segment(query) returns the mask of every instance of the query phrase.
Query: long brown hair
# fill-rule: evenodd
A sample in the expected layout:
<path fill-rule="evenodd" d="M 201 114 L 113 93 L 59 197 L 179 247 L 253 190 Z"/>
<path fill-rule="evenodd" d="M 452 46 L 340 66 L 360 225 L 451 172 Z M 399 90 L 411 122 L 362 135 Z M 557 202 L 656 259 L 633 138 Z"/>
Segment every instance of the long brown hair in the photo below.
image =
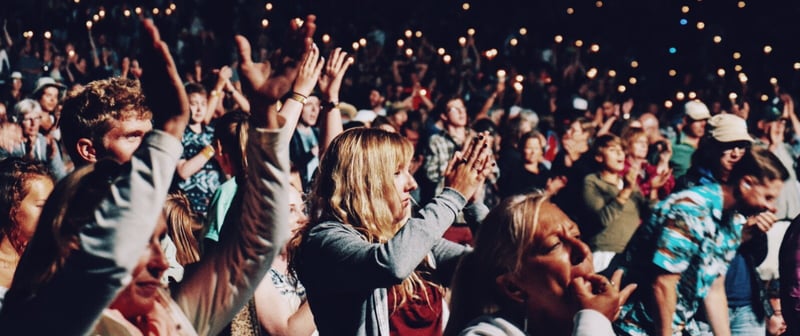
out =
<path fill-rule="evenodd" d="M 10 157 L 0 161 L 0 240 L 6 237 L 20 256 L 22 254 L 27 244 L 27 240 L 22 235 L 18 224 L 14 219 L 20 204 L 30 191 L 32 181 L 36 179 L 44 179 L 54 181 L 47 168 L 43 163 L 29 161 L 21 158 Z"/>
<path fill-rule="evenodd" d="M 17 301 L 21 302 L 36 294 L 39 288 L 51 280 L 73 251 L 80 249 L 78 234 L 88 222 L 93 221 L 93 212 L 111 190 L 111 185 L 117 176 L 121 176 L 122 166 L 114 160 L 101 160 L 94 164 L 90 164 L 80 168 L 60 181 L 55 187 L 45 204 L 35 233 L 15 273 L 12 287 L 6 296 L 4 306 L 10 306 Z"/>

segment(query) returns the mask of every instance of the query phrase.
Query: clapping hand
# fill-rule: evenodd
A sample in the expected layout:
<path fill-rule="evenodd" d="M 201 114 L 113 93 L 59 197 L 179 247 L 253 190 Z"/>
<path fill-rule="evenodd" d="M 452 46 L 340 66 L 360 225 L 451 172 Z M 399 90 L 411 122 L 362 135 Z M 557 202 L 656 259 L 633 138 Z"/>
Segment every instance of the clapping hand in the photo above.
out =
<path fill-rule="evenodd" d="M 468 200 L 472 200 L 478 188 L 484 186 L 485 179 L 490 175 L 495 164 L 493 158 L 492 149 L 490 145 L 494 139 L 486 131 L 468 142 L 467 146 L 463 152 L 457 152 L 449 163 L 444 173 L 445 181 L 445 186 L 452 188 L 458 191 Z"/>

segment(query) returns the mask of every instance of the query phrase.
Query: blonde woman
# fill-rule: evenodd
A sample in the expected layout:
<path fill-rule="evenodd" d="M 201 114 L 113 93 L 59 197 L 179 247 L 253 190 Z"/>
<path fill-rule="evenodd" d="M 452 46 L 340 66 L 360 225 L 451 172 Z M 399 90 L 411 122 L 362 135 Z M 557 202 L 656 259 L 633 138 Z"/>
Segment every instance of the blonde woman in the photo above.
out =
<path fill-rule="evenodd" d="M 459 257 L 470 248 L 444 240 L 442 235 L 463 208 L 466 215 L 478 220 L 487 212 L 485 206 L 475 202 L 464 208 L 483 184 L 493 166 L 490 137 L 484 135 L 469 144 L 463 154 L 457 153 L 445 171 L 445 190 L 412 216 L 412 199 L 410 194 L 417 186 L 409 170 L 413 153 L 412 144 L 401 135 L 378 129 L 354 128 L 344 132 L 334 139 L 322 157 L 319 174 L 311 196 L 310 221 L 289 244 L 293 254 L 289 259 L 305 288 L 320 335 L 388 335 L 392 334 L 441 335 L 445 321 L 442 300 L 443 290 Z"/>
<path fill-rule="evenodd" d="M 518 336 L 535 335 L 615 335 L 610 322 L 617 314 L 620 307 L 635 288 L 634 284 L 620 290 L 619 285 L 622 273 L 617 271 L 610 281 L 602 275 L 594 274 L 591 251 L 581 240 L 577 225 L 541 193 L 512 196 L 505 199 L 486 217 L 477 236 L 475 250 L 463 259 L 455 276 L 451 306 L 453 310 L 445 335 Z"/>

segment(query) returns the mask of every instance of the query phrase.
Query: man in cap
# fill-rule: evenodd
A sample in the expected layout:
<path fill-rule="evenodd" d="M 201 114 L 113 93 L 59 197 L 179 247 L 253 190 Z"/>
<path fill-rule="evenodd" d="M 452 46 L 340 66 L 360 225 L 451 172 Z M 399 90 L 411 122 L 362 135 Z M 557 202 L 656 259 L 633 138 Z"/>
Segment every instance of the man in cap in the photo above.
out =
<path fill-rule="evenodd" d="M 25 97 L 22 93 L 23 81 L 23 77 L 20 71 L 14 71 L 10 76 L 10 83 L 6 87 L 3 93 L 2 100 L 10 110 L 14 105 Z"/>
<path fill-rule="evenodd" d="M 42 109 L 43 115 L 41 126 L 41 132 L 47 136 L 56 130 L 57 122 L 60 116 L 59 102 L 61 97 L 61 92 L 66 88 L 63 84 L 56 82 L 52 77 L 40 77 L 36 82 L 36 86 L 31 95 L 32 98 L 38 101 Z M 58 133 L 53 134 L 58 140 L 61 136 Z"/>
<path fill-rule="evenodd" d="M 684 106 L 684 116 L 679 128 L 681 128 L 673 144 L 673 153 L 669 164 L 673 167 L 673 173 L 676 179 L 685 174 L 690 166 L 692 155 L 698 146 L 700 139 L 704 136 L 707 120 L 711 118 L 710 112 L 707 106 L 702 102 L 698 100 L 693 100 L 688 102 Z"/>

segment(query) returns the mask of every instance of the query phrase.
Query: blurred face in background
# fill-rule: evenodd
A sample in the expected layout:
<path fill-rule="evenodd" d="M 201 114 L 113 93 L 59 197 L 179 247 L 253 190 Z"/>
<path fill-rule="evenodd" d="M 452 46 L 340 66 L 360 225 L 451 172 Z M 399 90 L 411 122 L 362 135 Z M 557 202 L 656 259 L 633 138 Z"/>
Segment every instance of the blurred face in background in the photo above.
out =
<path fill-rule="evenodd" d="M 522 150 L 523 150 L 523 156 L 525 160 L 525 163 L 530 164 L 542 162 L 541 161 L 543 153 L 543 149 L 541 141 L 538 137 L 532 137 L 527 139 Z"/>
<path fill-rule="evenodd" d="M 43 111 L 48 112 L 54 112 L 58 104 L 59 92 L 59 88 L 52 86 L 43 89 L 42 95 L 39 100 Z"/>
<path fill-rule="evenodd" d="M 320 110 L 320 101 L 318 97 L 314 96 L 309 96 L 307 101 L 304 105 L 301 114 L 301 118 L 300 120 L 303 125 L 311 127 L 316 125 L 318 118 Z"/>
<path fill-rule="evenodd" d="M 41 125 L 41 121 L 43 114 L 41 110 L 37 107 L 23 115 L 20 121 L 22 128 L 24 137 L 30 138 L 35 137 L 38 133 Z"/>

